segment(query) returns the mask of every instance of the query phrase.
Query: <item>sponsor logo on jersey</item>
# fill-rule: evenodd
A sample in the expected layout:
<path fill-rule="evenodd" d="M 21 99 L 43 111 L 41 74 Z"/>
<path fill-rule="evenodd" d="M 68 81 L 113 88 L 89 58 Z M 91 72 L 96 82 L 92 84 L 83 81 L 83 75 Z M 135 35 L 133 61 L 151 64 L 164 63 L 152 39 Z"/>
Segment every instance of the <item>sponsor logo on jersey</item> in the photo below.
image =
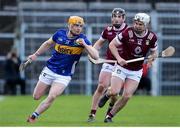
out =
<path fill-rule="evenodd" d="M 142 51 L 141 47 L 137 46 L 135 49 L 135 53 L 138 54 L 142 52 Z"/>
<path fill-rule="evenodd" d="M 78 55 L 82 53 L 83 49 L 82 47 L 75 47 L 69 46 L 58 44 L 55 45 L 55 50 L 60 53 L 65 54 L 71 54 L 69 55 L 74 54 Z"/>
<path fill-rule="evenodd" d="M 139 58 L 144 56 L 142 55 L 130 54 L 134 56 L 134 57 L 138 57 Z"/>
<path fill-rule="evenodd" d="M 137 43 L 138 45 L 142 45 L 142 43 L 143 39 L 137 39 Z"/>

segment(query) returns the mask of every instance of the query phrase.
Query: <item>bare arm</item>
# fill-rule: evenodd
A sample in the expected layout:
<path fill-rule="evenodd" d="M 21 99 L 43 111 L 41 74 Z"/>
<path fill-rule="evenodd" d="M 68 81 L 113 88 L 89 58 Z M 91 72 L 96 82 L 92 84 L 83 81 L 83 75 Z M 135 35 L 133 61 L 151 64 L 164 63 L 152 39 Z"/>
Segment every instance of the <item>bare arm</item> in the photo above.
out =
<path fill-rule="evenodd" d="M 158 56 L 157 51 L 158 50 L 153 50 L 155 51 L 150 51 L 150 56 L 154 57 L 155 58 Z"/>
<path fill-rule="evenodd" d="M 121 44 L 118 44 L 116 38 L 115 38 L 110 42 L 109 47 L 111 51 L 111 52 L 117 60 L 120 65 L 122 66 L 127 64 L 125 60 L 122 58 L 121 57 L 118 52 L 118 51 L 117 47 Z"/>
<path fill-rule="evenodd" d="M 102 48 L 104 41 L 105 40 L 99 39 L 98 39 L 93 46 L 95 49 L 100 50 Z"/>
<path fill-rule="evenodd" d="M 86 45 L 83 47 L 85 47 L 87 51 L 90 56 L 91 58 L 92 56 L 92 58 L 97 60 L 99 57 L 99 53 L 95 48 L 90 45 Z"/>
<path fill-rule="evenodd" d="M 155 60 L 157 58 L 158 54 L 157 50 L 153 50 L 155 51 L 151 51 L 149 56 L 147 57 L 149 58 L 147 62 L 148 65 L 152 65 L 152 64 Z"/>
<path fill-rule="evenodd" d="M 93 46 L 93 49 L 94 47 L 97 51 L 101 49 L 103 45 L 104 41 L 105 40 L 100 39 L 99 38 Z M 89 55 L 88 56 L 90 61 L 92 57 Z M 98 54 L 99 56 L 99 53 Z"/>
<path fill-rule="evenodd" d="M 83 39 L 78 39 L 77 42 L 83 46 L 84 46 L 86 50 L 90 57 L 91 57 L 96 60 L 99 58 L 99 52 L 93 47 L 91 46 L 93 45 L 87 45 Z"/>
<path fill-rule="evenodd" d="M 33 61 L 37 59 L 37 56 L 41 55 L 43 53 L 53 46 L 55 43 L 52 39 L 51 37 L 50 39 L 49 39 L 42 44 L 37 51 L 28 57 L 28 59 L 31 59 Z"/>
<path fill-rule="evenodd" d="M 102 48 L 104 41 L 105 40 L 99 39 L 98 39 L 93 46 L 98 52 L 101 48 Z M 88 58 L 93 58 L 89 55 L 88 54 Z M 98 53 L 98 54 L 99 54 L 100 53 Z M 90 59 L 90 60 L 91 60 L 92 59 Z"/>

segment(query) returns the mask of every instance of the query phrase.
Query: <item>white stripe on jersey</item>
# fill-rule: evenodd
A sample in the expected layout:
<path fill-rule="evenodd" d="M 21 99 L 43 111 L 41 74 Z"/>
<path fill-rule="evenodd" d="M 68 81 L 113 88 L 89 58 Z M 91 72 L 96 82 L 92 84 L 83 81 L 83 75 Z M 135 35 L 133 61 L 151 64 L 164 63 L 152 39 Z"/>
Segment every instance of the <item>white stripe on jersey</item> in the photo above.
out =
<path fill-rule="evenodd" d="M 150 50 L 153 51 L 157 50 L 157 45 L 155 48 L 151 48 Z"/>
<path fill-rule="evenodd" d="M 121 33 L 115 37 L 115 39 L 118 45 L 119 45 L 123 44 L 119 41 L 122 39 L 122 33 Z"/>

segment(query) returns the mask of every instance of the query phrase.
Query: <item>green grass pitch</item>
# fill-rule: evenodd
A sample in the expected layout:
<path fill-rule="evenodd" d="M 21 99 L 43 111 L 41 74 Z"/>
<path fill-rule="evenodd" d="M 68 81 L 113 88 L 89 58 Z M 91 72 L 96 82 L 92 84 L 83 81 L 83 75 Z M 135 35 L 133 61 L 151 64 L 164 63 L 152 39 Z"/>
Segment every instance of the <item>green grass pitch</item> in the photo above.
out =
<path fill-rule="evenodd" d="M 0 126 L 27 126 L 25 127 L 34 126 L 60 126 L 58 127 L 65 126 L 87 126 L 91 127 L 98 126 L 105 126 L 103 127 L 110 126 L 110 127 L 117 126 L 175 126 L 180 126 L 180 96 L 163 96 L 159 97 L 143 96 L 134 96 L 129 102 L 125 108 L 114 117 L 113 122 L 114 123 L 106 124 L 103 121 L 107 106 L 101 109 L 98 109 L 96 118 L 96 122 L 90 123 L 86 122 L 90 109 L 92 96 L 74 95 L 64 95 L 57 98 L 53 105 L 44 113 L 40 117 L 36 123 L 30 124 L 26 122 L 27 116 L 30 115 L 40 102 L 41 101 L 34 101 L 31 96 L 7 96 L 1 97 L 0 104 Z"/>

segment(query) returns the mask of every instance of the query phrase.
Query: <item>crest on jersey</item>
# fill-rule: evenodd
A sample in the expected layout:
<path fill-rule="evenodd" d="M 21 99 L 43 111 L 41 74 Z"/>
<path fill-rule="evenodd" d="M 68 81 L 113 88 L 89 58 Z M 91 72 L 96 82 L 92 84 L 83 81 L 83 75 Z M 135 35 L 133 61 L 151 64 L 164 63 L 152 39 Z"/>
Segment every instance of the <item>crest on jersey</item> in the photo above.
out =
<path fill-rule="evenodd" d="M 149 45 L 150 44 L 150 40 L 146 40 L 146 45 Z"/>

